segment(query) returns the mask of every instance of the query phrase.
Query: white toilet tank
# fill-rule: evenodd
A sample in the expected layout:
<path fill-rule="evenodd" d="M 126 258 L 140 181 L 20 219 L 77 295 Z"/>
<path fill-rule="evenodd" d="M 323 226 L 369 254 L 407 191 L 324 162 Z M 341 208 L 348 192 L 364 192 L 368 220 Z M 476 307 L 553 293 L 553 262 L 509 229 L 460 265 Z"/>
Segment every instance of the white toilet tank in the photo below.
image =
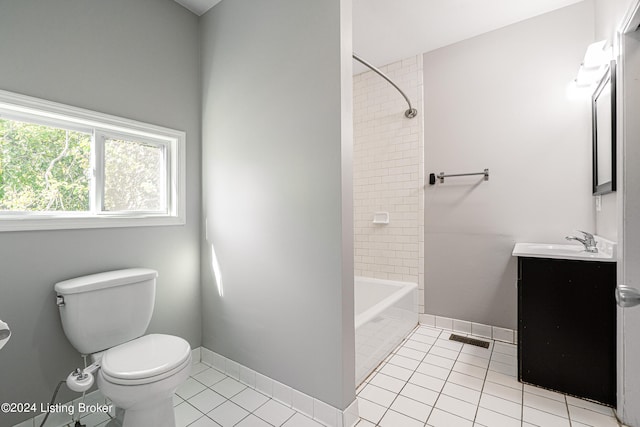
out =
<path fill-rule="evenodd" d="M 132 268 L 95 274 L 76 278 L 57 283 L 54 288 L 58 296 L 58 304 L 64 332 L 71 343 L 81 354 L 90 354 L 107 349 L 139 337 L 145 333 L 151 319 L 154 306 L 157 271 L 143 268 Z"/>

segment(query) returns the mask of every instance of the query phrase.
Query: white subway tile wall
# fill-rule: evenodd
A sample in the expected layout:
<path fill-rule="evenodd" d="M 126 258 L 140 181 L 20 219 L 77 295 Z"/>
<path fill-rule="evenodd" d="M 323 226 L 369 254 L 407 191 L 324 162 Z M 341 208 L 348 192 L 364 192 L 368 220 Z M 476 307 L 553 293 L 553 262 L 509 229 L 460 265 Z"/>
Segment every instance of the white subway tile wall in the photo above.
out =
<path fill-rule="evenodd" d="M 407 119 L 403 113 L 408 107 L 401 95 L 388 83 L 371 70 L 354 76 L 354 158 L 353 167 L 354 177 L 354 267 L 356 276 L 362 276 L 418 283 L 419 313 L 424 312 L 424 183 L 422 94 L 423 90 L 422 55 L 417 55 L 379 68 L 405 92 L 419 113 L 414 119 Z M 374 212 L 389 212 L 389 224 L 373 224 Z"/>

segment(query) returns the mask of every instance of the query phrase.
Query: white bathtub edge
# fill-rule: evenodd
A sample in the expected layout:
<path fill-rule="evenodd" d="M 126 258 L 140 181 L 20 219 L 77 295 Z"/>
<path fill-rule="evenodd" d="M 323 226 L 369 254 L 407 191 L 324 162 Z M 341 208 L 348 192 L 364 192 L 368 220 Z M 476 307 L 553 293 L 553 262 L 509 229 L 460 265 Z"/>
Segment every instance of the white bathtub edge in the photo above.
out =
<path fill-rule="evenodd" d="M 397 287 L 403 287 L 402 291 L 395 293 L 390 297 L 374 305 L 359 315 L 356 316 L 355 321 L 355 327 L 356 331 L 360 326 L 369 322 L 385 309 L 393 305 L 412 291 L 418 289 L 418 284 L 411 282 L 401 282 L 382 279 L 366 278 L 357 277 L 356 279 L 364 279 L 367 281 Z"/>
<path fill-rule="evenodd" d="M 360 305 L 359 309 L 365 308 L 355 319 L 356 357 L 356 376 L 355 381 L 357 386 L 370 375 L 373 370 L 402 342 L 418 323 L 417 284 L 410 282 L 403 282 L 362 277 L 357 277 L 355 281 L 356 297 L 356 306 L 358 307 L 357 299 L 366 295 L 373 298 L 366 297 L 364 307 Z M 380 287 L 385 291 L 380 293 Z"/>

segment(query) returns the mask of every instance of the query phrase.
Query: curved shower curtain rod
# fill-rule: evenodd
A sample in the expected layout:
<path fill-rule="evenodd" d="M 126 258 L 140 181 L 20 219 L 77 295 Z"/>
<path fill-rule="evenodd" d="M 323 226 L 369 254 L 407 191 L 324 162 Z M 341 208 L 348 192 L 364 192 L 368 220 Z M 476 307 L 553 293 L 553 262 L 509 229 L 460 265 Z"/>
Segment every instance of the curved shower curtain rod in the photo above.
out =
<path fill-rule="evenodd" d="M 361 58 L 355 53 L 352 53 L 352 58 L 356 60 L 372 70 L 388 82 L 403 96 L 407 103 L 409 107 L 404 113 L 405 117 L 410 118 L 414 118 L 417 114 L 417 109 L 413 108 L 409 99 L 405 93 L 389 78 L 377 68 Z"/>

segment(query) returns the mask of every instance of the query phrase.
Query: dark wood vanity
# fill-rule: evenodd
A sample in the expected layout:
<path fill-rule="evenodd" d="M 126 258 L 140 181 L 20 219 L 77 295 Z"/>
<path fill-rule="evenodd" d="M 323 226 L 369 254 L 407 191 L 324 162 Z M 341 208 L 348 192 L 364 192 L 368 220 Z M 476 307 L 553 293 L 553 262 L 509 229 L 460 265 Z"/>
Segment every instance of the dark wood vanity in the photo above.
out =
<path fill-rule="evenodd" d="M 582 398 L 590 399 L 611 406 L 616 405 L 616 304 L 614 294 L 616 283 L 616 262 L 608 262 L 528 257 L 518 257 L 518 377 L 520 381 Z"/>

